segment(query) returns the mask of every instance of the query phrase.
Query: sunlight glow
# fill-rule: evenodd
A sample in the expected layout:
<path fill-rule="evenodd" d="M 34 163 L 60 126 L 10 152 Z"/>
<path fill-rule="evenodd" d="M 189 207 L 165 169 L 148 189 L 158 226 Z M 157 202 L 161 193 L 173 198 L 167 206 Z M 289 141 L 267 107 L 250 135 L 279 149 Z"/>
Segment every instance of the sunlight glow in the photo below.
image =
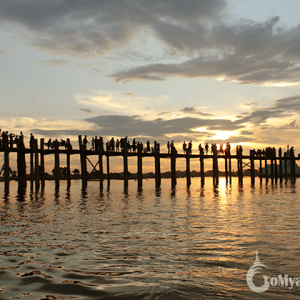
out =
<path fill-rule="evenodd" d="M 229 137 L 233 135 L 233 132 L 231 131 L 215 131 L 215 135 L 210 139 L 215 140 L 228 140 Z"/>

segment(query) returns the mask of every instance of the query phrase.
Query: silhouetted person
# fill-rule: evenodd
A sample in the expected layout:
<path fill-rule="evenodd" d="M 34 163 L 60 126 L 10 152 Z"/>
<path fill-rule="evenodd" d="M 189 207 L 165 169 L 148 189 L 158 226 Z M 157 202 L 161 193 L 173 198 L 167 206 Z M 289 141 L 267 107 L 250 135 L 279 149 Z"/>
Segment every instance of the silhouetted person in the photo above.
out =
<path fill-rule="evenodd" d="M 149 139 L 146 144 L 146 150 L 149 154 L 150 150 L 150 144 Z"/>
<path fill-rule="evenodd" d="M 91 145 L 92 146 L 90 150 L 95 150 L 95 138 L 93 137 L 92 136 Z"/>
<path fill-rule="evenodd" d="M 116 141 L 116 151 L 119 152 L 120 144 L 120 142 L 118 138 Z"/>
<path fill-rule="evenodd" d="M 32 133 L 30 134 L 30 138 L 29 145 L 32 150 L 34 147 L 34 137 Z"/>
<path fill-rule="evenodd" d="M 89 143 L 87 139 L 87 135 L 86 134 L 83 140 L 83 149 L 86 150 L 87 146 L 88 142 Z"/>
<path fill-rule="evenodd" d="M 187 146 L 185 142 L 185 140 L 182 147 L 183 148 L 183 152 L 186 153 Z"/>
<path fill-rule="evenodd" d="M 188 145 L 188 149 L 190 154 L 192 153 L 192 141 L 190 141 Z"/>
<path fill-rule="evenodd" d="M 205 150 L 206 154 L 208 154 L 209 146 L 207 142 L 205 145 Z"/>
<path fill-rule="evenodd" d="M 168 140 L 167 145 L 168 155 L 170 152 L 170 142 Z"/>

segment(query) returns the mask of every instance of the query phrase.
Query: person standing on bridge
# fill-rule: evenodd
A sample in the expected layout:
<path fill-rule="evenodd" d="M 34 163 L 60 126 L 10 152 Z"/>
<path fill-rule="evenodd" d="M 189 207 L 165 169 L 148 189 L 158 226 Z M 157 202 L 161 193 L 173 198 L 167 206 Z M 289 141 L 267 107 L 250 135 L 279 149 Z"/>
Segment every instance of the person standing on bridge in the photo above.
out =
<path fill-rule="evenodd" d="M 83 140 L 83 149 L 86 150 L 87 146 L 88 142 L 89 143 L 87 139 L 87 135 L 86 134 Z"/>
<path fill-rule="evenodd" d="M 32 150 L 34 147 L 34 137 L 32 133 L 30 134 L 30 138 L 29 145 Z"/>
<path fill-rule="evenodd" d="M 187 146 L 186 145 L 185 140 L 182 147 L 183 148 L 183 152 L 186 153 Z"/>
<path fill-rule="evenodd" d="M 192 154 L 192 141 L 190 141 L 188 145 L 188 149 L 190 154 Z"/>

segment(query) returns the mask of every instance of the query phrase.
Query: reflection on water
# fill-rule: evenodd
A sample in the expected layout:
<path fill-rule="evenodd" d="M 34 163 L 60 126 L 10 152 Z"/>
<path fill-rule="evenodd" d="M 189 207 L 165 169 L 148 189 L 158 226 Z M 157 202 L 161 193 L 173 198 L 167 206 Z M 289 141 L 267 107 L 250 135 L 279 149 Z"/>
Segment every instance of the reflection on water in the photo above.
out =
<path fill-rule="evenodd" d="M 11 184 L 10 189 L 3 192 L 0 204 L 1 239 L 0 248 L 0 299 L 119 299 L 219 299 L 224 298 L 247 299 L 299 299 L 299 288 L 271 287 L 264 294 L 256 294 L 249 289 L 246 282 L 246 273 L 253 263 L 258 249 L 261 262 L 268 267 L 268 277 L 287 274 L 291 277 L 300 277 L 299 248 L 299 188 L 289 182 L 275 185 L 257 185 L 252 187 L 246 177 L 242 187 L 234 178 L 231 186 L 221 177 L 218 186 L 213 186 L 207 178 L 205 187 L 200 187 L 199 179 L 193 179 L 192 185 L 186 189 L 186 179 L 179 179 L 176 188 L 171 188 L 170 180 L 163 178 L 161 188 L 155 188 L 154 180 L 145 180 L 143 188 L 137 188 L 137 182 L 131 181 L 126 189 L 120 181 L 111 181 L 111 186 L 100 189 L 98 182 L 89 182 L 88 188 L 82 189 L 79 181 L 73 181 L 71 187 L 61 185 L 57 190 L 54 183 L 48 181 L 45 188 L 38 191 L 29 188 L 19 192 L 15 183 Z"/>

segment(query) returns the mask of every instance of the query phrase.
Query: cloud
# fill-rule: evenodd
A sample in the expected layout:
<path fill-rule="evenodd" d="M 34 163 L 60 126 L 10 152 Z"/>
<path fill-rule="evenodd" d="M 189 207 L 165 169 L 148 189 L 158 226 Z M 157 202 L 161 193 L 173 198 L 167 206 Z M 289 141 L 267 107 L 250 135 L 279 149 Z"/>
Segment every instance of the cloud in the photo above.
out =
<path fill-rule="evenodd" d="M 94 114 L 95 112 L 94 111 L 90 109 L 80 108 L 80 110 L 86 113 L 90 114 Z"/>
<path fill-rule="evenodd" d="M 277 17 L 262 23 L 247 21 L 240 21 L 240 23 L 235 25 L 227 25 L 223 23 L 217 24 L 208 32 L 197 31 L 202 37 L 197 36 L 196 31 L 192 36 L 188 42 L 184 39 L 178 38 L 178 42 L 184 43 L 184 46 L 172 44 L 173 47 L 189 49 L 189 53 L 193 57 L 182 62 L 168 63 L 158 63 L 139 66 L 116 72 L 109 76 L 117 82 L 123 81 L 126 82 L 145 79 L 150 80 L 165 80 L 170 77 L 185 77 L 189 78 L 204 77 L 209 77 L 225 81 L 233 81 L 243 84 L 281 85 L 290 84 L 299 84 L 300 80 L 300 26 L 289 29 L 278 29 L 279 18 Z M 195 58 L 195 52 L 199 53 Z M 200 45 L 197 44 L 200 39 Z"/>
<path fill-rule="evenodd" d="M 186 107 L 182 109 L 179 111 L 187 114 L 195 114 L 205 116 L 213 116 L 213 115 L 208 113 L 204 113 L 198 110 L 200 109 L 193 107 Z"/>
<path fill-rule="evenodd" d="M 171 63 L 158 62 L 115 71 L 108 76 L 118 82 L 126 82 L 135 80 L 162 81 L 175 76 L 191 78 L 198 77 L 207 77 L 247 84 L 281 85 L 288 84 L 298 84 L 300 76 L 300 25 L 293 28 L 281 27 L 279 17 L 272 17 L 263 22 L 230 19 L 226 0 L 204 0 L 193 1 L 168 0 L 88 1 L 61 0 L 57 1 L 41 1 L 1 0 L 0 5 L 0 21 L 26 29 L 31 34 L 21 34 L 27 43 L 57 54 L 81 57 L 100 57 L 112 52 L 130 54 L 130 60 L 147 61 L 148 54 L 144 53 L 137 47 L 139 38 L 145 40 L 153 39 L 164 55 L 175 60 Z M 151 60 L 158 60 L 151 54 Z"/>
<path fill-rule="evenodd" d="M 260 125 L 264 123 L 271 118 L 282 119 L 292 116 L 300 112 L 300 95 L 296 95 L 298 96 L 294 96 L 277 100 L 275 101 L 273 105 L 266 107 L 258 108 L 254 110 L 249 114 L 241 118 L 236 121 L 237 124 L 250 123 L 254 125 Z"/>
<path fill-rule="evenodd" d="M 168 135 L 196 135 L 200 132 L 191 129 L 196 129 L 201 127 L 205 127 L 209 130 L 234 130 L 240 128 L 240 126 L 229 120 L 219 119 L 204 119 L 187 117 L 175 119 L 170 119 L 166 120 L 159 118 L 152 120 L 144 120 L 141 116 L 135 115 L 136 116 L 113 115 L 102 115 L 89 118 L 84 120 L 95 125 L 96 125 L 103 134 L 103 135 L 122 136 L 134 136 L 157 137 L 162 137 Z"/>

